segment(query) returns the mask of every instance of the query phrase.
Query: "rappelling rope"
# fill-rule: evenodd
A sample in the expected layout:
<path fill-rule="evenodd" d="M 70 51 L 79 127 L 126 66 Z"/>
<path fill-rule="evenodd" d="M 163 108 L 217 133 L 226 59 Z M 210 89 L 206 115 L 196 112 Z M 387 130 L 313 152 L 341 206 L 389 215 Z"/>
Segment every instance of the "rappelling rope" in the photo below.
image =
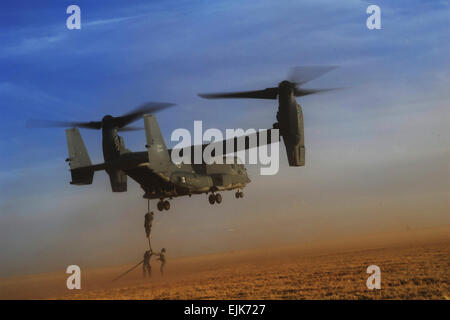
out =
<path fill-rule="evenodd" d="M 111 281 L 115 281 L 122 277 L 133 270 L 141 264 L 142 264 L 144 260 L 142 259 L 139 263 L 135 265 L 130 269 L 120 275 Z"/>
<path fill-rule="evenodd" d="M 150 238 L 151 235 L 151 233 L 147 239 L 148 239 L 149 248 L 151 252 L 153 252 L 152 250 Z M 147 211 L 149 214 L 150 210 L 150 200 L 149 198 L 147 202 L 148 204 L 147 209 L 148 209 Z"/>
<path fill-rule="evenodd" d="M 151 242 L 149 237 L 148 240 L 150 252 L 153 252 L 151 245 Z"/>
<path fill-rule="evenodd" d="M 135 265 L 130 269 L 120 275 L 111 281 L 115 281 L 119 279 L 127 274 L 133 270 L 141 264 L 142 264 L 144 260 L 143 258 L 140 262 Z M 150 251 L 152 254 L 153 252 L 151 245 L 150 237 L 147 237 Z M 150 199 L 148 199 L 147 212 L 150 212 Z"/>

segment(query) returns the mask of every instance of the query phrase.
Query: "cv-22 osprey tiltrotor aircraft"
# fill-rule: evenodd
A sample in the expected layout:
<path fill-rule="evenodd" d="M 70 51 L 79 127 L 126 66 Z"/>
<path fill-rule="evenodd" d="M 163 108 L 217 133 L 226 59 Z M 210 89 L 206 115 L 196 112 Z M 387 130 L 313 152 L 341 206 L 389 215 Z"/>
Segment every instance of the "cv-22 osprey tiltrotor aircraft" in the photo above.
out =
<path fill-rule="evenodd" d="M 203 163 L 199 164 L 173 163 L 170 154 L 175 151 L 167 148 L 156 119 L 153 113 L 169 107 L 174 104 L 149 102 L 131 112 L 118 117 L 107 115 L 100 121 L 80 122 L 34 120 L 28 123 L 33 127 L 70 127 L 66 132 L 69 155 L 68 160 L 72 177 L 71 185 L 87 185 L 92 184 L 95 171 L 105 170 L 108 174 L 113 192 L 127 192 L 127 180 L 128 176 L 140 184 L 146 199 L 158 199 L 157 208 L 161 211 L 170 209 L 170 203 L 167 199 L 198 194 L 209 194 L 208 200 L 211 204 L 223 202 L 219 191 L 236 190 L 235 198 L 242 198 L 244 188 L 250 181 L 245 167 L 234 156 L 233 164 L 209 164 Z M 278 97 L 279 103 L 277 120 L 272 129 L 267 130 L 265 139 L 260 139 L 260 132 L 245 136 L 243 144 L 238 143 L 237 137 L 230 143 L 226 140 L 212 143 L 223 144 L 219 149 L 228 151 L 227 146 L 234 145 L 234 153 L 251 148 L 255 141 L 257 146 L 279 142 L 271 140 L 271 130 L 278 129 L 285 145 L 290 166 L 304 166 L 305 160 L 303 117 L 301 108 L 295 100 L 295 96 L 302 96 L 329 90 L 325 89 L 316 90 L 299 88 L 298 86 L 328 71 L 330 67 L 308 67 L 304 68 L 294 68 L 289 81 L 282 81 L 278 87 L 257 91 L 211 94 L 201 94 L 205 98 L 251 98 L 274 99 Z M 143 117 L 147 143 L 147 151 L 133 152 L 126 148 L 122 137 L 117 134 L 121 131 L 130 131 L 139 129 L 127 125 Z M 102 142 L 104 163 L 92 164 L 78 128 L 102 130 Z M 210 143 L 199 146 L 191 146 L 191 155 L 195 155 L 194 148 L 202 147 L 202 152 Z"/>
<path fill-rule="evenodd" d="M 219 191 L 236 190 L 235 198 L 243 198 L 243 188 L 250 182 L 245 167 L 234 158 L 231 164 L 208 164 L 204 163 L 198 164 L 173 163 L 171 157 L 172 149 L 167 149 L 156 118 L 152 113 L 174 105 L 167 103 L 146 103 L 135 110 L 125 115 L 117 117 L 106 115 L 101 121 L 75 122 L 36 120 L 28 122 L 31 127 L 73 127 L 66 130 L 66 134 L 69 156 L 67 160 L 70 166 L 72 185 L 87 185 L 92 184 L 95 171 L 105 170 L 109 176 L 112 192 L 127 192 L 127 180 L 128 176 L 140 184 L 145 193 L 143 197 L 147 199 L 158 199 L 157 208 L 161 211 L 170 209 L 170 203 L 167 199 L 183 196 L 190 196 L 196 194 L 209 194 L 208 200 L 211 204 L 223 202 Z M 122 137 L 117 134 L 121 131 L 132 131 L 141 129 L 126 125 L 143 117 L 147 143 L 147 151 L 139 152 L 133 152 L 126 148 Z M 102 142 L 104 163 L 98 164 L 92 164 L 88 153 L 78 128 L 102 130 Z M 256 132 L 254 137 L 248 136 L 243 137 L 245 144 L 239 145 L 236 138 L 212 143 L 223 144 L 221 148 L 225 150 L 227 143 L 231 142 L 234 147 L 234 154 L 238 151 L 238 145 L 244 149 L 249 149 L 250 141 L 256 141 L 259 146 L 260 132 Z M 262 144 L 271 144 L 271 130 L 267 130 L 267 137 Z M 191 155 L 194 156 L 194 148 L 199 147 L 204 150 L 210 143 L 198 146 L 191 146 Z"/>
<path fill-rule="evenodd" d="M 147 152 L 132 152 L 125 147 L 123 138 L 117 134 L 117 128 L 103 129 L 103 151 L 105 160 L 103 164 L 92 165 L 78 128 L 67 129 L 66 134 L 69 152 L 69 160 L 72 178 L 71 184 L 83 185 L 92 183 L 94 171 L 104 170 L 108 173 L 113 193 L 127 191 L 127 176 L 138 182 L 145 192 L 144 198 L 151 199 L 161 199 L 157 204 L 158 210 L 170 210 L 170 204 L 168 200 L 177 197 L 196 194 L 209 194 L 208 200 L 211 204 L 223 202 L 219 191 L 232 190 L 237 190 L 235 197 L 239 198 L 243 197 L 243 189 L 250 182 L 245 167 L 234 158 L 233 164 L 208 164 L 204 163 L 198 164 L 173 163 L 171 157 L 172 150 L 167 148 L 155 116 L 151 114 L 144 114 L 144 122 L 147 142 L 146 146 Z M 207 144 L 200 146 L 203 151 Z M 246 143 L 247 147 L 249 143 L 248 137 Z M 226 139 L 222 143 L 226 144 Z"/>

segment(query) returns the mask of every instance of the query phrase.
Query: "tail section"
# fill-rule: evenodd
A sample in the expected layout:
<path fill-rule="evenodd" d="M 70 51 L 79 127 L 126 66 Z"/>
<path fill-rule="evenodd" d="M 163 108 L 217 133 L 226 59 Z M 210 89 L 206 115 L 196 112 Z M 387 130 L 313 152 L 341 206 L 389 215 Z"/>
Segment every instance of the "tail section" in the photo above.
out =
<path fill-rule="evenodd" d="M 70 166 L 71 174 L 72 179 L 71 184 L 80 185 L 85 185 L 92 184 L 95 168 L 92 164 L 88 153 L 79 131 L 77 128 L 66 129 L 66 136 L 69 154 L 69 158 L 67 160 Z"/>
<path fill-rule="evenodd" d="M 163 176 L 168 177 L 171 170 L 174 165 L 171 160 L 170 156 L 156 118 L 154 115 L 149 114 L 144 116 L 144 122 L 146 134 L 146 138 L 147 144 L 149 163 L 149 167 L 156 173 Z"/>

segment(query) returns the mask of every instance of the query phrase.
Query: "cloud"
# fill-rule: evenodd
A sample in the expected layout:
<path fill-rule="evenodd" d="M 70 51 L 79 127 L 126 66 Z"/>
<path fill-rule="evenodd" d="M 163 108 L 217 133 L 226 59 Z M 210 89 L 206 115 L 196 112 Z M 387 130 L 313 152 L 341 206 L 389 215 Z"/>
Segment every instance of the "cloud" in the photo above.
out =
<path fill-rule="evenodd" d="M 46 25 L 45 27 L 41 25 L 37 28 L 33 29 L 26 28 L 13 30 L 14 36 L 10 33 L 8 37 L 10 41 L 5 43 L 1 53 L 0 58 L 9 58 L 17 56 L 32 55 L 46 50 L 57 49 L 67 51 L 67 42 L 74 41 L 70 34 L 76 32 L 81 32 L 81 30 L 69 30 L 61 24 L 57 25 Z M 148 17 L 148 14 L 140 14 L 138 15 L 126 16 L 110 18 L 100 18 L 86 21 L 82 20 L 81 26 L 84 33 L 87 33 L 94 38 L 100 33 L 109 28 L 117 28 L 117 24 L 126 23 L 130 24 L 133 21 L 137 21 L 142 18 Z"/>
<path fill-rule="evenodd" d="M 148 17 L 150 15 L 146 14 L 139 14 L 141 15 L 128 16 L 105 19 L 99 19 L 86 22 L 82 24 L 82 27 L 99 26 L 107 26 L 113 24 L 115 24 L 125 22 L 130 22 L 130 20 L 136 20 L 142 18 Z"/>

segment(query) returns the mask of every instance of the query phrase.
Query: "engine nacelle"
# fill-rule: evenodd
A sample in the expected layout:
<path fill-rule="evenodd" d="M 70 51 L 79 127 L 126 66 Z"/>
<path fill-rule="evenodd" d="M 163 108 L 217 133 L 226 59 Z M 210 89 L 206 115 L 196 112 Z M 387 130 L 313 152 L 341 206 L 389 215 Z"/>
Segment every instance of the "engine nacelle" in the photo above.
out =
<path fill-rule="evenodd" d="M 111 187 L 113 192 L 126 192 L 127 190 L 127 176 L 125 172 L 121 170 L 115 169 L 113 170 L 107 170 L 108 175 L 109 175 Z"/>
<path fill-rule="evenodd" d="M 283 137 L 283 139 L 286 149 L 289 166 L 305 166 L 305 156 L 304 133 L 304 129 L 303 116 L 301 107 L 297 105 L 296 115 L 292 115 L 289 119 L 289 124 L 288 128 L 280 128 L 280 133 Z"/>

